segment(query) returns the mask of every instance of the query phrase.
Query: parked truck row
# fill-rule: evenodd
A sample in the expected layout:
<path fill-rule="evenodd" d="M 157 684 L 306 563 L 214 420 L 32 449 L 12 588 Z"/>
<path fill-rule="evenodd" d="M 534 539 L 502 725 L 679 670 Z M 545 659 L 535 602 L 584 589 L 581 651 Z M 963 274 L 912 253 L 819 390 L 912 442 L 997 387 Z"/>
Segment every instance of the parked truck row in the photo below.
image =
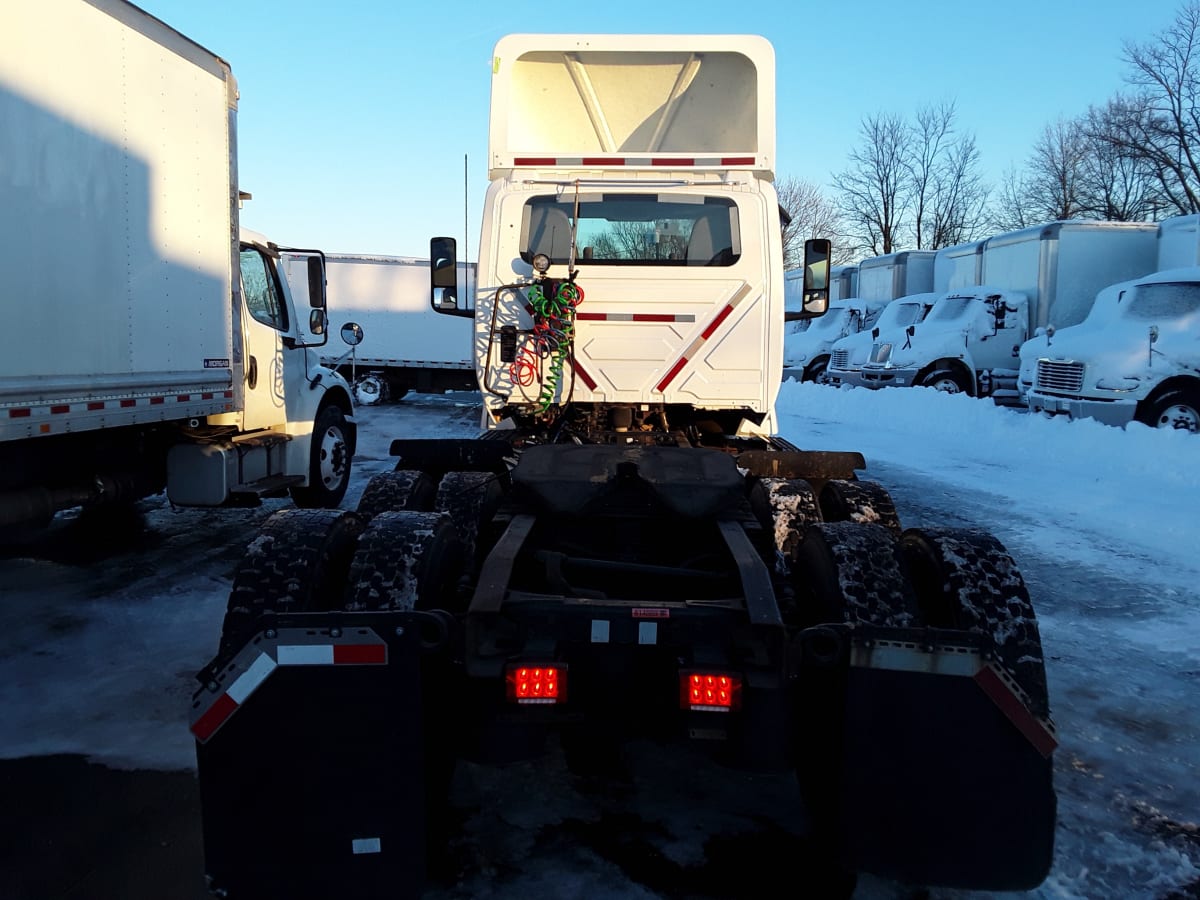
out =
<path fill-rule="evenodd" d="M 1088 317 L 1077 325 L 1059 329 L 1048 328 L 1021 348 L 1022 383 L 1030 411 L 1090 418 L 1121 427 L 1135 420 L 1149 426 L 1200 433 L 1200 215 L 1194 214 L 1167 219 L 1159 225 L 1156 269 L 1142 277 L 1117 283 L 1100 292 Z"/>
<path fill-rule="evenodd" d="M 346 491 L 356 441 L 349 385 L 318 358 L 329 339 L 323 254 L 296 249 L 297 266 L 288 278 L 277 245 L 240 227 L 236 153 L 237 85 L 226 62 L 128 3 L 55 0 L 44 4 L 16 4 L 6 10 L 0 46 L 0 263 L 6 307 L 19 324 L 0 333 L 0 525 L 20 531 L 69 508 L 127 504 L 165 489 L 172 504 L 209 507 L 289 493 L 303 507 L 336 507 Z"/>
<path fill-rule="evenodd" d="M 1187 359 L 1189 324 L 1185 273 L 1153 278 L 1153 283 L 1140 290 L 1142 297 L 1171 295 L 1173 301 L 1122 302 L 1140 277 L 1197 261 L 1196 217 L 1184 216 L 1158 224 L 1071 220 L 1054 222 L 938 250 L 933 261 L 933 291 L 893 300 L 869 336 L 845 336 L 830 347 L 829 383 L 875 388 L 924 386 L 989 398 L 1000 404 L 1102 418 L 1119 423 L 1132 419 L 1195 431 L 1195 410 L 1190 404 Z M 1126 349 L 1128 372 L 1118 375 L 1107 372 L 1118 340 L 1109 336 L 1128 327 L 1131 315 L 1141 326 L 1141 341 L 1125 342 L 1131 349 L 1169 331 L 1168 349 L 1138 354 Z M 1108 359 L 1092 363 L 1092 378 L 1105 383 L 1100 396 L 1082 396 L 1084 362 L 1068 357 L 1097 342 L 1107 348 Z M 1153 371 L 1131 371 L 1135 359 L 1145 359 Z"/>
<path fill-rule="evenodd" d="M 781 219 L 775 181 L 775 69 L 773 47 L 758 35 L 516 34 L 500 39 L 493 54 L 487 190 L 474 289 L 463 285 L 454 239 L 433 238 L 429 250 L 431 305 L 466 330 L 482 402 L 480 439 L 394 440 L 395 470 L 371 478 L 355 510 L 282 509 L 269 518 L 237 567 L 214 659 L 201 671 L 192 706 L 209 888 L 223 897 L 414 897 L 423 891 L 428 853 L 444 844 L 448 786 L 457 760 L 496 764 L 540 758 L 557 742 L 573 772 L 610 771 L 631 738 L 706 752 L 729 767 L 794 774 L 801 787 L 817 858 L 840 874 L 797 870 L 795 890 L 821 897 L 849 896 L 857 870 L 922 884 L 997 890 L 1030 889 L 1045 880 L 1054 853 L 1054 732 L 1036 615 L 1016 562 L 990 533 L 957 527 L 904 528 L 886 488 L 866 478 L 860 453 L 799 446 L 776 433 L 775 403 L 784 367 L 785 295 Z M 798 313 L 819 323 L 828 303 L 829 241 L 808 242 Z"/>

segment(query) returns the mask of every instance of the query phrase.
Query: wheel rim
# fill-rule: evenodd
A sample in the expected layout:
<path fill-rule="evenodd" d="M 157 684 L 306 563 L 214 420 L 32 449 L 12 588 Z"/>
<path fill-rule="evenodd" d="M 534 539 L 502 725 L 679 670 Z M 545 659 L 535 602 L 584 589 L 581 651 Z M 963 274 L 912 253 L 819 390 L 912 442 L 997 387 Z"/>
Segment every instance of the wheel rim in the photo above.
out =
<path fill-rule="evenodd" d="M 340 428 L 331 425 L 324 432 L 321 439 L 319 454 L 319 472 L 322 483 L 327 488 L 333 490 L 340 486 L 341 482 L 346 476 L 346 468 L 347 454 L 345 440 Z"/>
<path fill-rule="evenodd" d="M 1168 407 L 1161 413 L 1157 424 L 1157 428 L 1182 430 L 1192 433 L 1200 432 L 1200 411 L 1193 407 L 1185 404 L 1175 404 Z"/>
<path fill-rule="evenodd" d="M 942 377 L 930 382 L 930 386 L 936 390 L 950 394 L 956 394 L 962 391 L 961 387 L 953 378 L 947 377 Z"/>
<path fill-rule="evenodd" d="M 383 397 L 383 384 L 381 380 L 372 376 L 365 376 L 356 383 L 354 387 L 356 399 L 363 405 L 371 405 L 380 402 Z"/>

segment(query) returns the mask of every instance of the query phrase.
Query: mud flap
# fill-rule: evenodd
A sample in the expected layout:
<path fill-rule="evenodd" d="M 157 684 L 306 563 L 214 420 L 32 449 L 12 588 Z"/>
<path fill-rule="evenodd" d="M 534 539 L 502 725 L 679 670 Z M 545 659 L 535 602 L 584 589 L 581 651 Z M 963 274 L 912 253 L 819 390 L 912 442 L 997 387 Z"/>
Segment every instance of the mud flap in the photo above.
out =
<path fill-rule="evenodd" d="M 195 696 L 192 729 L 196 739 L 205 862 L 210 892 L 233 899 L 345 897 L 366 900 L 418 897 L 424 887 L 425 855 L 424 755 L 421 723 L 419 624 L 394 613 L 386 617 L 365 615 L 354 628 L 288 628 L 281 617 L 279 626 L 260 633 L 211 676 L 208 686 Z"/>
<path fill-rule="evenodd" d="M 853 649 L 847 675 L 839 842 L 857 869 L 916 884 L 1005 891 L 1031 889 L 1045 880 L 1052 862 L 1056 808 L 1052 781 L 1054 734 L 1049 722 L 1035 718 L 1023 704 L 1019 688 L 1002 670 L 967 648 L 929 650 L 911 644 L 881 642 Z"/>

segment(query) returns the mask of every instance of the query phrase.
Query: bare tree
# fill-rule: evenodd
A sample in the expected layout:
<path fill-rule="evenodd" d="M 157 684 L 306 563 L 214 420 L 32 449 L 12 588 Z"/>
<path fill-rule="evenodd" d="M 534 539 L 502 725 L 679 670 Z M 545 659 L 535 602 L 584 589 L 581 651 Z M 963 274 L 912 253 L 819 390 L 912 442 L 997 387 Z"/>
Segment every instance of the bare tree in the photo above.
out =
<path fill-rule="evenodd" d="M 829 238 L 833 243 L 833 260 L 835 265 L 850 252 L 842 232 L 843 228 L 839 210 L 822 192 L 820 188 L 812 183 L 792 176 L 778 179 L 775 185 L 780 205 L 791 218 L 783 227 L 784 269 L 793 269 L 803 264 L 804 242 L 810 238 Z"/>
<path fill-rule="evenodd" d="M 1081 122 L 1088 138 L 1088 151 L 1083 163 L 1080 200 L 1087 215 L 1106 220 L 1125 221 L 1153 221 L 1171 206 L 1162 191 L 1155 169 L 1146 158 L 1128 153 L 1108 138 L 1109 116 L 1107 106 L 1102 108 L 1092 107 Z"/>
<path fill-rule="evenodd" d="M 1034 210 L 1037 205 L 1034 200 L 1030 178 L 1025 170 L 1012 164 L 1002 176 L 998 189 L 989 208 L 989 227 L 995 234 L 1023 229 L 1045 221 L 1040 212 Z"/>
<path fill-rule="evenodd" d="M 1083 172 L 1089 149 L 1087 134 L 1076 120 L 1060 119 L 1054 123 L 1046 126 L 1035 144 L 1027 165 L 1028 175 L 1029 202 L 1036 217 L 1043 221 L 1072 219 L 1081 217 L 1084 211 L 1082 196 Z"/>
<path fill-rule="evenodd" d="M 990 190 L 984 185 L 980 171 L 979 153 L 973 135 L 964 135 L 947 144 L 935 168 L 932 190 L 926 204 L 925 225 L 918 237 L 917 248 L 938 249 L 975 239 L 984 229 Z"/>
<path fill-rule="evenodd" d="M 873 256 L 891 253 L 896 248 L 909 212 L 911 185 L 908 164 L 911 142 L 911 128 L 897 115 L 878 114 L 863 120 L 861 127 L 862 146 L 850 152 L 850 168 L 834 176 L 834 183 L 839 193 L 838 205 L 845 217 L 853 251 Z"/>
<path fill-rule="evenodd" d="M 1132 95 L 1115 98 L 1106 109 L 1104 139 L 1123 156 L 1144 161 L 1157 179 L 1161 197 L 1171 211 L 1182 214 L 1200 211 L 1200 4 L 1193 0 L 1180 8 L 1173 23 L 1154 39 L 1145 43 L 1126 42 L 1123 56 L 1133 72 L 1126 79 L 1134 89 Z"/>

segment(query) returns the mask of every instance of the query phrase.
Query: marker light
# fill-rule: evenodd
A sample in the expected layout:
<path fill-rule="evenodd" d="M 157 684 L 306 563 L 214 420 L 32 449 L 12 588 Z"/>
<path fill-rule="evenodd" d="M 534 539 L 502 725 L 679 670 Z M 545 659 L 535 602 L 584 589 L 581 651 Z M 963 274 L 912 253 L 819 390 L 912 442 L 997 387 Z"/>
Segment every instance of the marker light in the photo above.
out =
<path fill-rule="evenodd" d="M 509 665 L 506 674 L 506 690 L 508 701 L 520 704 L 554 704 L 566 701 L 567 668 L 564 663 L 544 665 Z"/>
<path fill-rule="evenodd" d="M 728 712 L 739 708 L 741 702 L 742 682 L 740 677 L 718 672 L 692 672 L 680 672 L 680 704 L 682 708 L 697 711 L 707 711 Z"/>

